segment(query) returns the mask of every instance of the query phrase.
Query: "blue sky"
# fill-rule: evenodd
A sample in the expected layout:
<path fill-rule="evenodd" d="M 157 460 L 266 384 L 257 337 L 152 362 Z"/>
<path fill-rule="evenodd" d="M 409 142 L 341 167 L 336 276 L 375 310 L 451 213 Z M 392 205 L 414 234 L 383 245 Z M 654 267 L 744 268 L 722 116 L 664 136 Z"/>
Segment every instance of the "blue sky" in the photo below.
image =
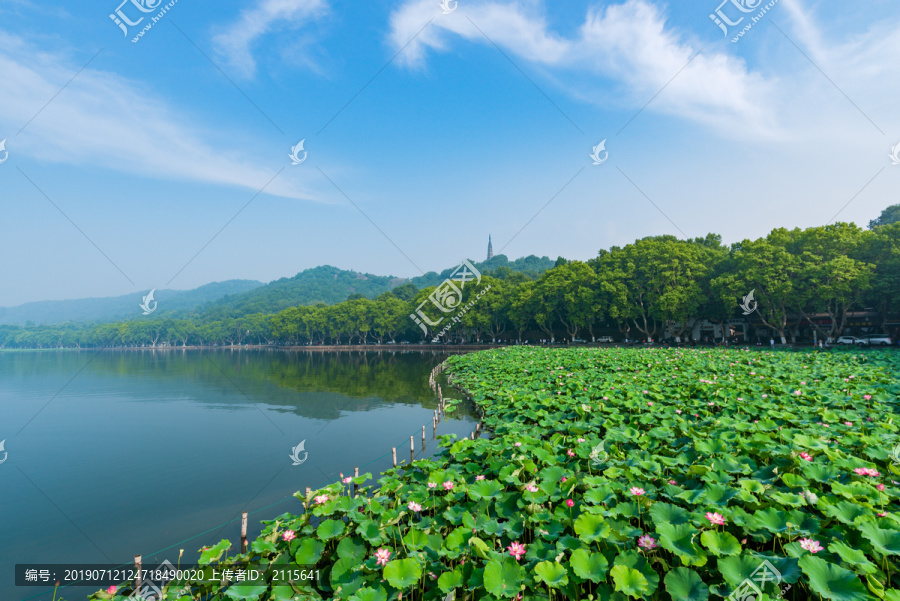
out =
<path fill-rule="evenodd" d="M 318 0 L 177 1 L 136 43 L 131 39 L 166 3 L 150 0 L 64 2 L 5 0 L 0 6 L 0 133 L 9 155 L 0 166 L 0 307 L 29 301 L 128 294 L 151 288 L 187 288 L 236 277 L 268 281 L 325 263 L 380 274 L 413 276 L 484 255 L 487 237 L 510 258 L 531 254 L 587 259 L 603 249 L 649 235 L 703 236 L 712 230 L 729 242 L 762 236 L 775 227 L 808 227 L 842 219 L 863 224 L 899 200 L 900 168 L 887 155 L 900 140 L 900 6 L 888 0 L 869 0 L 862 9 L 845 3 L 780 0 L 735 43 L 709 19 L 719 2 L 462 0 L 446 15 L 437 0 L 349 2 Z M 742 28 L 761 8 L 743 14 L 733 0 L 719 9 Z M 609 156 L 602 165 L 592 165 L 591 148 L 605 138 Z M 117 9 L 134 22 L 127 38 L 110 17 Z M 307 160 L 292 166 L 289 152 L 303 138 Z"/>

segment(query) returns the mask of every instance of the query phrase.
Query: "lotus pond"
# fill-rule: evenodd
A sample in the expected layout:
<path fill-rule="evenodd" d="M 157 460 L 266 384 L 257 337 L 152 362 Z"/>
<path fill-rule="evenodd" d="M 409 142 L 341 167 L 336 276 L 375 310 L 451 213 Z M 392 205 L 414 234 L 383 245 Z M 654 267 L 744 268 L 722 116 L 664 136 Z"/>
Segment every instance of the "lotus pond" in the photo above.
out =
<path fill-rule="evenodd" d="M 698 601 L 710 598 L 773 599 L 900 600 L 900 486 L 898 418 L 900 354 L 885 351 L 776 353 L 741 350 L 612 349 L 542 349 L 515 347 L 448 358 L 452 382 L 468 392 L 483 409 L 491 439 L 444 439 L 444 455 L 389 470 L 372 487 L 369 474 L 298 496 L 298 511 L 270 521 L 245 553 L 229 552 L 229 540 L 204 551 L 200 562 L 221 570 L 240 563 L 315 566 L 321 576 L 314 581 L 204 584 L 176 580 L 165 587 L 164 599 L 349 599 L 355 601 L 398 599 L 670 599 Z M 92 595 L 93 599 L 125 599 L 128 587 Z"/>

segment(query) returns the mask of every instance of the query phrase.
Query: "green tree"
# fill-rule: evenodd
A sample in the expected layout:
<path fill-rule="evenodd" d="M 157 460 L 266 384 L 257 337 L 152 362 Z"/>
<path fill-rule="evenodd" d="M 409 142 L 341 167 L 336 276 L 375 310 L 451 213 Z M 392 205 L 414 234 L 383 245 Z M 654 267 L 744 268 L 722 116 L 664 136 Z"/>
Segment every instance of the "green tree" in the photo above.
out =
<path fill-rule="evenodd" d="M 889 225 L 900 222 L 900 204 L 896 204 L 890 206 L 883 210 L 879 217 L 869 222 L 869 228 L 873 229 L 880 226 Z"/>

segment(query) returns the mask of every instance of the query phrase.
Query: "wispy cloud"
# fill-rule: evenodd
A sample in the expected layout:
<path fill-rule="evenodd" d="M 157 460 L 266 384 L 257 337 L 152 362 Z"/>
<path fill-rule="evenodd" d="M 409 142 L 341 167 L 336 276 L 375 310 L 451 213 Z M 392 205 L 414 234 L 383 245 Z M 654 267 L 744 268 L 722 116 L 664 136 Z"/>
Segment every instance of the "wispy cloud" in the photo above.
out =
<path fill-rule="evenodd" d="M 238 20 L 213 37 L 213 42 L 219 55 L 225 58 L 232 70 L 242 77 L 251 78 L 256 74 L 257 62 L 253 55 L 253 44 L 263 36 L 277 29 L 296 28 L 327 13 L 329 7 L 325 0 L 261 0 L 252 8 L 246 9 L 241 12 Z"/>
<path fill-rule="evenodd" d="M 100 69 L 102 55 L 80 74 L 20 134 L 15 135 L 81 66 L 61 56 L 39 51 L 19 38 L 0 32 L 0 70 L 4 75 L 4 93 L 0 99 L 0 124 L 10 152 L 54 163 L 102 167 L 157 179 L 186 180 L 241 187 L 256 192 L 287 162 L 288 147 L 265 153 L 273 160 L 270 165 L 240 148 L 254 144 L 248 139 L 239 148 L 212 127 L 206 128 L 196 123 L 202 121 L 139 83 Z M 289 198 L 315 200 L 315 195 L 301 178 L 312 178 L 295 170 L 281 175 L 266 188 L 267 193 Z"/>
<path fill-rule="evenodd" d="M 592 77 L 598 89 L 615 87 L 620 105 L 639 107 L 660 90 L 666 88 L 649 109 L 701 123 L 726 136 L 770 140 L 795 139 L 821 131 L 821 118 L 839 118 L 851 128 L 861 125 L 842 97 L 829 94 L 823 103 L 822 95 L 829 83 L 792 48 L 784 53 L 800 60 L 765 63 L 753 70 L 729 43 L 704 47 L 698 36 L 669 25 L 663 8 L 647 0 L 632 0 L 588 8 L 582 25 L 567 36 L 551 31 L 543 15 L 542 2 L 488 1 L 468 0 L 450 15 L 439 17 L 403 51 L 403 63 L 412 68 L 424 67 L 428 52 L 447 51 L 455 35 L 474 43 L 490 45 L 485 36 L 522 65 L 543 70 L 552 84 L 579 101 L 592 98 L 586 87 Z M 900 91 L 899 64 L 894 60 L 900 28 L 897 18 L 843 40 L 829 36 L 826 45 L 811 15 L 800 0 L 783 0 L 785 11 L 768 16 L 785 18 L 798 42 L 809 46 L 810 56 L 828 66 L 861 98 L 895 98 Z M 404 46 L 427 19 L 435 17 L 436 8 L 433 0 L 408 0 L 393 12 L 388 40 L 395 49 Z M 610 94 L 602 94 L 598 103 L 610 109 Z M 752 42 L 750 36 L 741 42 L 746 49 Z M 716 40 L 716 32 L 710 30 L 709 40 Z M 754 29 L 758 39 L 764 34 Z"/>

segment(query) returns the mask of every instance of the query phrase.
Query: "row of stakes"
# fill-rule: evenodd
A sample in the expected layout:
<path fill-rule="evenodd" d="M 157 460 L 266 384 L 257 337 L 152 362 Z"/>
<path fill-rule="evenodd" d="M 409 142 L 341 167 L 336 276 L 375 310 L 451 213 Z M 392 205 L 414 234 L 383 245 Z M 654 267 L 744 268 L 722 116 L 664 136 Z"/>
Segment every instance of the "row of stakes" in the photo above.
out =
<path fill-rule="evenodd" d="M 432 423 L 433 429 L 433 439 L 436 438 L 437 424 L 445 418 L 445 409 L 446 405 L 440 384 L 436 382 L 436 377 L 446 369 L 445 363 L 441 363 L 432 370 L 429 376 L 429 386 L 438 396 L 438 407 L 434 412 Z M 241 519 L 241 552 L 246 554 L 248 546 L 247 534 L 248 520 L 248 511 L 243 511 Z M 134 562 L 136 575 L 135 580 L 135 590 L 140 591 L 142 584 L 141 572 L 142 560 L 142 555 L 135 555 Z M 414 435 L 410 435 L 410 462 L 414 461 L 415 456 Z M 480 435 L 481 424 L 479 420 L 470 436 L 473 441 Z M 395 446 L 392 450 L 392 457 L 393 467 L 397 467 L 397 450 Z M 422 425 L 422 447 L 424 450 L 426 443 L 426 426 Z M 354 472 L 354 478 L 359 477 L 359 468 L 355 467 Z M 358 491 L 358 485 L 354 482 L 353 487 L 354 496 Z M 311 493 L 311 487 L 306 487 L 305 491 L 307 496 Z M 484 414 L 482 410 L 481 415 L 483 420 Z M 459 386 L 453 386 L 459 390 Z"/>

